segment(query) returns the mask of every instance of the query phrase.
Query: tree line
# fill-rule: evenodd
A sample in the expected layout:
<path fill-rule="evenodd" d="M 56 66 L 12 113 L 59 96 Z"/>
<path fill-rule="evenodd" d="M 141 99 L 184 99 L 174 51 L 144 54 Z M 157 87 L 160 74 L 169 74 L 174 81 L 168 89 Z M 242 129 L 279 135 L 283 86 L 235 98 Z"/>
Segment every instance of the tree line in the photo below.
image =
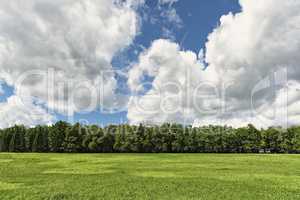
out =
<path fill-rule="evenodd" d="M 82 125 L 78 123 L 73 125 L 59 120 L 56 124 L 49 126 L 38 126 L 31 128 L 19 125 L 13 127 L 0 130 L 0 152 L 43 152 L 88 153 L 300 153 L 300 127 L 291 127 L 287 129 L 273 127 L 258 130 L 251 124 L 246 127 L 240 128 L 235 128 L 224 126 L 211 126 L 197 127 L 185 126 L 177 124 L 164 124 L 160 126 L 146 126 L 142 124 L 137 126 L 124 124 L 125 125 L 110 125 L 106 127 L 100 127 L 96 125 Z"/>

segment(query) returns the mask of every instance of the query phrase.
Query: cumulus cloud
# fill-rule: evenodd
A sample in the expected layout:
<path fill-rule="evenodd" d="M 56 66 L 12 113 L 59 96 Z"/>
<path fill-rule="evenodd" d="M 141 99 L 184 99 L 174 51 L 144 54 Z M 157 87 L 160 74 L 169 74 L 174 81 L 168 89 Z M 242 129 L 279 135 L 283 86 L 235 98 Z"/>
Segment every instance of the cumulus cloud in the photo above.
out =
<path fill-rule="evenodd" d="M 226 96 L 228 103 L 233 108 L 228 111 L 231 112 L 236 111 L 236 116 L 244 112 L 249 113 L 253 108 L 253 104 L 262 113 L 274 112 L 277 110 L 283 110 L 290 111 L 291 102 L 287 101 L 284 105 L 277 103 L 281 99 L 288 98 L 295 95 L 296 89 L 299 85 L 300 78 L 299 74 L 300 72 L 299 67 L 300 59 L 298 55 L 300 50 L 300 13 L 298 12 L 300 8 L 300 2 L 296 1 L 265 0 L 267 1 L 254 2 L 250 0 L 239 0 L 243 11 L 235 15 L 231 14 L 223 16 L 220 20 L 220 26 L 213 31 L 209 36 L 206 46 L 206 60 L 210 68 L 214 68 L 217 72 L 222 82 L 230 83 L 230 87 L 226 90 Z M 260 92 L 255 90 L 258 85 L 263 82 L 267 78 L 269 87 L 261 88 Z M 287 121 L 293 124 L 298 117 L 288 112 Z M 294 86 L 286 92 L 283 97 L 282 90 L 292 85 Z M 275 78 L 281 75 L 286 81 L 277 81 Z M 273 119 L 274 125 L 282 125 L 283 121 L 278 122 L 277 120 Z M 252 102 L 251 97 L 254 90 L 257 94 Z M 247 114 L 246 116 L 242 116 L 245 120 L 249 119 L 251 115 Z M 252 114 L 252 119 L 256 116 Z M 296 101 L 300 101 L 299 97 Z"/>
<path fill-rule="evenodd" d="M 193 52 L 181 49 L 179 45 L 168 40 L 160 39 L 153 42 L 150 48 L 143 52 L 128 74 L 128 85 L 132 93 L 128 106 L 128 118 L 131 123 L 145 122 L 150 123 L 177 122 L 198 125 L 205 125 L 209 123 L 242 126 L 250 122 L 261 127 L 276 125 L 292 125 L 300 122 L 300 89 L 300 56 L 300 1 L 264 0 L 265 1 L 240 0 L 241 12 L 236 14 L 230 13 L 221 17 L 220 23 L 209 36 L 204 50 L 197 54 Z M 115 55 L 130 45 L 139 31 L 140 21 L 136 10 L 145 0 L 50 0 L 29 0 L 25 1 L 11 0 L 0 2 L 0 79 L 15 88 L 15 95 L 0 105 L 0 118 L 4 120 L 0 124 L 3 127 L 18 123 L 29 125 L 52 122 L 53 117 L 47 112 L 47 108 L 70 115 L 83 110 L 93 110 L 98 107 L 109 108 L 121 107 L 128 100 L 117 95 L 118 83 L 111 63 Z M 156 12 L 165 36 L 173 39 L 172 29 L 165 25 L 171 23 L 179 26 L 182 22 L 173 5 L 178 0 L 159 0 Z M 20 98 L 26 103 L 22 106 L 18 103 Z"/>
<path fill-rule="evenodd" d="M 54 119 L 54 117 L 49 114 L 45 109 L 40 106 L 35 105 L 30 99 L 24 100 L 24 98 L 19 98 L 19 97 L 15 95 L 10 97 L 9 97 L 6 102 L 0 103 L 0 128 L 4 128 L 13 126 L 17 124 L 19 124 L 27 126 L 32 126 L 42 124 L 51 124 Z"/>
<path fill-rule="evenodd" d="M 213 95 L 210 90 L 216 84 L 217 80 L 214 72 L 209 69 L 204 72 L 204 65 L 200 62 L 202 58 L 198 58 L 196 54 L 190 51 L 185 51 L 181 50 L 178 44 L 165 40 L 161 39 L 153 42 L 152 46 L 140 55 L 138 63 L 134 65 L 129 74 L 128 84 L 133 94 L 128 107 L 128 118 L 131 123 L 138 123 L 142 122 L 149 123 L 161 123 L 166 122 L 193 123 L 193 119 L 211 112 L 211 107 L 217 106 L 221 102 L 213 100 Z M 204 96 L 208 97 L 205 99 L 199 99 Z M 198 106 L 203 110 L 197 109 Z"/>
<path fill-rule="evenodd" d="M 230 13 L 221 17 L 220 24 L 208 37 L 204 56 L 197 57 L 195 53 L 180 50 L 177 44 L 167 42 L 155 42 L 150 49 L 144 52 L 141 56 L 138 64 L 132 69 L 129 84 L 132 89 L 139 83 L 148 76 L 152 77 L 153 81 L 150 86 L 150 91 L 137 95 L 141 105 L 146 105 L 158 112 L 149 115 L 137 110 L 133 107 L 129 107 L 128 116 L 131 121 L 142 121 L 163 122 L 170 121 L 194 123 L 194 125 L 204 125 L 208 123 L 219 124 L 227 124 L 235 126 L 241 126 L 251 122 L 261 127 L 276 125 L 291 125 L 300 122 L 299 113 L 297 107 L 299 100 L 300 72 L 299 67 L 300 59 L 299 55 L 300 49 L 300 2 L 295 1 L 268 0 L 256 2 L 249 0 L 240 0 L 242 11 L 236 14 Z M 163 104 L 170 104 L 173 110 L 183 110 L 187 112 L 166 112 L 161 109 L 161 101 L 151 100 L 149 96 L 156 85 L 160 85 L 171 80 L 176 83 L 182 80 L 186 71 L 190 71 L 190 84 L 182 84 L 185 88 L 182 93 L 187 97 L 188 101 L 179 103 L 166 99 Z M 185 103 L 191 101 L 191 95 L 184 91 L 194 90 L 203 82 L 207 82 L 207 77 L 214 87 L 200 88 L 201 98 L 196 102 L 201 102 L 199 106 Z M 207 94 L 208 90 L 216 95 L 212 100 L 203 102 L 203 94 Z M 203 108 L 215 108 L 218 112 L 207 113 L 203 112 Z M 168 87 L 159 92 L 169 95 L 172 89 Z M 202 71 L 201 61 L 205 61 L 208 65 L 206 70 Z M 157 45 L 161 43 L 165 45 Z"/>
<path fill-rule="evenodd" d="M 94 109 L 100 106 L 107 107 L 119 106 L 118 99 L 116 94 L 117 84 L 111 63 L 114 56 L 132 43 L 139 30 L 139 18 L 136 12 L 137 7 L 144 1 L 94 0 L 29 0 L 23 1 L 11 0 L 0 2 L 0 77 L 9 85 L 15 87 L 16 96 L 29 98 L 33 97 L 50 108 L 65 114 L 72 114 L 88 108 Z"/>

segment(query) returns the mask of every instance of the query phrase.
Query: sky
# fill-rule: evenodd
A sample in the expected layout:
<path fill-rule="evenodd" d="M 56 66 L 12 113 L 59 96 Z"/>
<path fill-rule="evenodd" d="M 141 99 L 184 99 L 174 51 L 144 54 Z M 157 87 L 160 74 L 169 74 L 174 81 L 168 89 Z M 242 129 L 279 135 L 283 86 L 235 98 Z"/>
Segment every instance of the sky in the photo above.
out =
<path fill-rule="evenodd" d="M 295 1 L 268 0 L 256 2 L 249 0 L 109 0 L 32 0 L 21 2 L 13 0 L 0 2 L 0 129 L 17 124 L 32 126 L 39 124 L 51 124 L 62 119 L 71 123 L 97 124 L 102 125 L 126 123 L 135 124 L 141 123 L 158 124 L 166 122 L 188 124 L 199 126 L 211 124 L 239 127 L 252 123 L 257 127 L 280 126 L 290 126 L 300 123 L 299 99 L 300 70 L 298 66 L 300 45 L 300 3 Z"/>

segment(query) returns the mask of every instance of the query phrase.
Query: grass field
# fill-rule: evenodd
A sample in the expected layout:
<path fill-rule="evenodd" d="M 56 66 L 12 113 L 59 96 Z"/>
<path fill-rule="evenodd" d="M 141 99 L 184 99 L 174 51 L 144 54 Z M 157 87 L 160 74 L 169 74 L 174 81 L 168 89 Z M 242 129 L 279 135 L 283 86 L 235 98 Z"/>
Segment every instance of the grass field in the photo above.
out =
<path fill-rule="evenodd" d="M 13 199 L 51 199 L 55 200 L 66 199 L 153 199 L 184 199 L 227 200 L 264 199 L 293 200 L 300 199 L 300 156 L 296 155 L 235 155 L 203 154 L 68 154 L 0 154 L 0 200 Z"/>

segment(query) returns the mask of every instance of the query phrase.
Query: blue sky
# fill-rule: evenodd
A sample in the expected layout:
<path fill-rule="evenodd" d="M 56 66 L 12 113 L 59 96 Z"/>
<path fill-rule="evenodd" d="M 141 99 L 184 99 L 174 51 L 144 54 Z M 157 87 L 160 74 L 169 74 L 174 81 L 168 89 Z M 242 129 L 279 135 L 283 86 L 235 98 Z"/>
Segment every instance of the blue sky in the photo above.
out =
<path fill-rule="evenodd" d="M 300 69 L 299 65 L 300 61 L 300 5 L 298 1 L 267 0 L 260 1 L 246 0 L 103 0 L 62 0 L 58 1 L 48 0 L 0 1 L 0 128 L 21 124 L 32 126 L 39 124 L 50 124 L 58 120 L 104 125 L 122 123 L 136 124 L 140 123 L 157 124 L 168 122 L 201 126 L 210 124 L 219 125 L 244 126 L 251 123 L 259 127 L 267 127 L 277 125 L 284 127 L 300 123 Z M 99 110 L 118 109 L 112 115 Z M 90 112 L 82 113 L 87 107 Z"/>
<path fill-rule="evenodd" d="M 236 13 L 241 10 L 238 0 L 209 0 L 205 1 L 193 0 L 182 0 L 172 5 L 172 6 L 176 11 L 182 22 L 179 25 L 168 21 L 159 16 L 163 9 L 168 9 L 170 5 L 163 5 L 159 10 L 157 1 L 148 0 L 146 2 L 146 6 L 139 10 L 139 13 L 142 17 L 147 15 L 148 19 L 143 19 L 142 22 L 140 32 L 130 47 L 123 51 L 115 57 L 112 63 L 114 68 L 123 68 L 128 66 L 132 62 L 136 61 L 140 52 L 144 49 L 148 48 L 154 40 L 162 38 L 170 39 L 179 44 L 183 50 L 190 50 L 198 53 L 200 49 L 204 47 L 207 41 L 207 37 L 219 24 L 219 20 L 221 16 L 230 12 Z M 67 117 L 57 113 L 54 113 L 57 120 L 65 120 L 75 122 L 79 121 L 83 123 L 86 121 L 89 123 L 94 123 L 104 125 L 112 123 L 122 123 L 127 122 L 127 113 L 126 111 L 114 114 L 104 114 L 95 110 L 94 112 L 83 114 L 76 114 L 72 117 Z M 0 97 L 0 102 L 5 102 L 7 98 L 13 94 L 13 88 L 3 83 L 2 85 L 4 92 Z M 163 29 L 168 29 L 172 36 L 167 36 L 163 33 Z M 151 16 L 158 20 L 154 23 L 150 21 Z M 120 88 L 123 83 L 121 79 Z"/>
<path fill-rule="evenodd" d="M 197 52 L 204 47 L 207 40 L 207 36 L 218 26 L 220 17 L 230 12 L 237 13 L 241 10 L 238 0 L 211 0 L 207 1 L 191 0 L 177 2 L 174 6 L 179 15 L 182 20 L 182 27 L 178 27 L 168 24 L 171 28 L 175 37 L 175 42 L 180 44 L 183 49 Z M 155 39 L 164 38 L 162 34 L 162 26 L 160 23 L 156 24 L 152 24 L 148 21 L 144 21 L 142 27 L 141 34 L 136 38 L 135 45 L 142 45 L 147 49 Z M 75 114 L 75 121 L 82 119 L 86 119 L 90 122 L 104 125 L 114 123 L 127 122 L 127 112 L 123 112 L 110 115 L 97 112 L 80 115 Z M 131 56 L 135 53 L 126 50 L 125 56 L 128 56 L 130 61 L 135 61 L 137 56 Z M 155 1 L 148 1 L 147 5 L 154 10 L 157 4 Z M 138 50 L 142 50 L 139 48 L 132 48 L 131 51 Z"/>

